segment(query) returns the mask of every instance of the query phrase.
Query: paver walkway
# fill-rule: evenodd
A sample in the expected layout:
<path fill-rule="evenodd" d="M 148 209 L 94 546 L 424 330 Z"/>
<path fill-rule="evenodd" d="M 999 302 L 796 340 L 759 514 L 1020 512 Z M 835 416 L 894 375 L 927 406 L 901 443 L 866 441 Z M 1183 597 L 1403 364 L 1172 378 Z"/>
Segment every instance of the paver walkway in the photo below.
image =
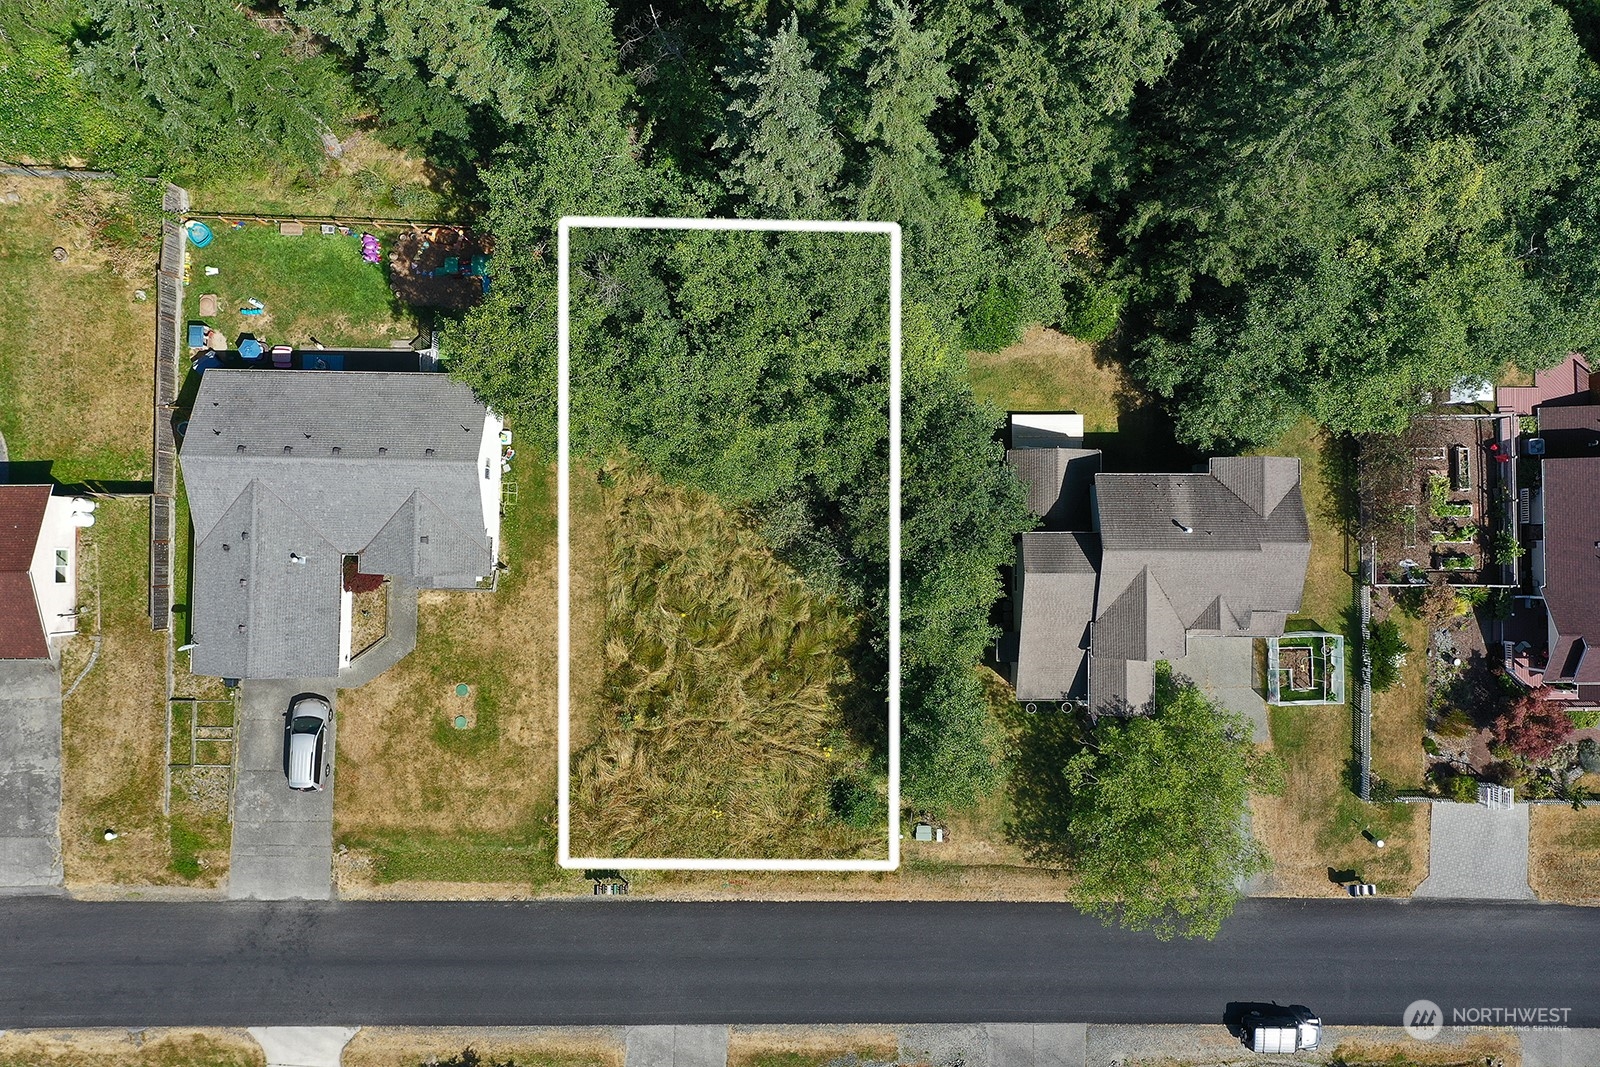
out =
<path fill-rule="evenodd" d="M 1510 810 L 1494 810 L 1479 804 L 1434 802 L 1432 810 L 1429 877 L 1417 888 L 1413 896 L 1465 899 L 1530 899 L 1535 896 L 1528 884 L 1529 805 L 1519 803 Z"/>
<path fill-rule="evenodd" d="M 47 890 L 63 885 L 59 830 L 62 749 L 61 696 L 60 679 L 55 664 L 48 660 L 31 661 L 0 661 L 0 889 Z"/>
<path fill-rule="evenodd" d="M 334 682 L 323 680 L 262 681 L 248 680 L 241 683 L 229 896 L 235 899 L 330 899 L 332 892 L 332 814 L 334 743 L 337 731 L 337 703 Z M 327 697 L 335 706 L 335 721 L 330 726 L 324 756 L 326 771 L 323 791 L 298 792 L 288 788 L 284 768 L 285 714 L 294 695 L 311 691 Z"/>

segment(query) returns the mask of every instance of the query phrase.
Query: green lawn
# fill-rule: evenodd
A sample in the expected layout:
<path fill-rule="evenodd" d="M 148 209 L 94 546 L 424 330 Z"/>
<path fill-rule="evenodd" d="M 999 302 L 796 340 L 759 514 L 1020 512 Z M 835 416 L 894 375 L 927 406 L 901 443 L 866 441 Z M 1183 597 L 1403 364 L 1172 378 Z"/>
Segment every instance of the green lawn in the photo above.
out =
<path fill-rule="evenodd" d="M 189 321 L 202 321 L 221 331 L 233 348 L 241 333 L 251 333 L 265 345 L 288 344 L 297 348 L 309 347 L 313 337 L 326 346 L 385 347 L 392 341 L 412 339 L 420 330 L 418 319 L 394 298 L 387 281 L 387 263 L 390 235 L 383 235 L 385 263 L 371 264 L 361 258 L 359 236 L 324 236 L 311 227 L 302 237 L 284 236 L 275 227 L 250 221 L 239 229 L 212 222 L 215 238 L 204 250 L 189 245 L 190 271 L 184 311 Z M 217 315 L 202 317 L 199 312 L 200 297 L 207 294 L 219 296 Z M 252 298 L 264 304 L 262 315 L 241 315 Z M 204 274 L 207 266 L 219 269 L 215 277 Z"/>
<path fill-rule="evenodd" d="M 0 372 L 0 427 L 13 462 L 12 481 L 53 480 L 64 485 L 91 480 L 148 480 L 150 472 L 155 306 L 153 255 L 148 275 L 117 276 L 110 270 L 110 247 L 77 217 L 72 182 L 5 178 L 6 186 L 19 192 L 19 203 L 0 203 Z M 52 258 L 56 246 L 67 250 L 65 263 Z"/>

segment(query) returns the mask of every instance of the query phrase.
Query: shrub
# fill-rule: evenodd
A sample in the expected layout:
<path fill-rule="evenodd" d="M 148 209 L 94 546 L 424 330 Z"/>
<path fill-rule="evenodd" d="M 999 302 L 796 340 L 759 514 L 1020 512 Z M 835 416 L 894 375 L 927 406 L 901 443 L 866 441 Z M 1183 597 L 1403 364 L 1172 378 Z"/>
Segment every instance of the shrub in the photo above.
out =
<path fill-rule="evenodd" d="M 1439 752 L 1439 746 L 1436 740 L 1432 737 L 1424 736 L 1422 740 L 1422 748 L 1426 754 L 1436 756 Z"/>
<path fill-rule="evenodd" d="M 1468 736 L 1475 731 L 1476 726 L 1470 714 L 1459 708 L 1452 707 L 1441 714 L 1434 729 L 1435 733 L 1448 738 L 1460 738 Z"/>
<path fill-rule="evenodd" d="M 1454 774 L 1450 779 L 1446 788 L 1447 795 L 1453 800 L 1459 802 L 1476 802 L 1478 792 L 1478 783 L 1475 778 L 1468 775 Z"/>
<path fill-rule="evenodd" d="M 1062 324 L 1065 332 L 1078 339 L 1090 343 L 1095 343 L 1106 339 L 1114 332 L 1125 301 L 1119 289 L 1109 284 L 1097 284 L 1088 280 L 1081 280 L 1077 286 L 1077 291 L 1070 296 L 1066 318 Z"/>
<path fill-rule="evenodd" d="M 1600 743 L 1592 738 L 1584 738 L 1578 743 L 1577 752 L 1579 763 L 1583 770 L 1590 773 L 1600 773 Z"/>
<path fill-rule="evenodd" d="M 1526 547 L 1507 531 L 1503 531 L 1496 534 L 1491 542 L 1490 557 L 1496 564 L 1509 564 L 1527 553 Z"/>
<path fill-rule="evenodd" d="M 1369 796 L 1371 801 L 1375 803 L 1389 803 L 1395 801 L 1397 795 L 1396 791 L 1392 785 L 1374 774 L 1369 778 Z"/>
<path fill-rule="evenodd" d="M 888 823 L 888 806 L 884 795 L 875 788 L 874 784 L 863 776 L 857 774 L 834 779 L 830 784 L 829 791 L 830 807 L 836 817 L 854 828 L 865 830 L 880 828 Z"/>
<path fill-rule="evenodd" d="M 1600 709 L 1589 708 L 1570 711 L 1569 716 L 1575 729 L 1588 729 L 1600 727 Z"/>
<path fill-rule="evenodd" d="M 1372 668 L 1372 687 L 1375 692 L 1382 692 L 1392 687 L 1398 678 L 1397 658 L 1411 651 L 1401 638 L 1397 623 L 1387 618 L 1373 624 L 1370 631 L 1366 653 Z"/>
<path fill-rule="evenodd" d="M 1020 296 L 1009 286 L 991 285 L 968 314 L 963 331 L 963 341 L 967 348 L 978 351 L 996 352 L 1016 342 L 1021 336 L 1023 311 Z"/>
<path fill-rule="evenodd" d="M 1527 694 L 1500 717 L 1491 727 L 1495 740 L 1516 754 L 1535 761 L 1548 759 L 1571 731 L 1572 722 L 1565 708 L 1549 699 L 1549 687 L 1542 687 Z"/>

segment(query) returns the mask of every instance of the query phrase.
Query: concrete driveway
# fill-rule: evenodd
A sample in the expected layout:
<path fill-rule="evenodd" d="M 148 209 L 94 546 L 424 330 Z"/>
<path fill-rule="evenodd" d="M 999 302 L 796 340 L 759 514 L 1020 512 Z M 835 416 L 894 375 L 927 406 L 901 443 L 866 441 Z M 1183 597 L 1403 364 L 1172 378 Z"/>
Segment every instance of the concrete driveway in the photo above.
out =
<path fill-rule="evenodd" d="M 60 677 L 54 664 L 47 660 L 33 661 L 0 661 L 0 889 L 44 889 L 62 886 L 63 878 L 59 831 L 62 735 Z"/>
<path fill-rule="evenodd" d="M 1441 802 L 1431 803 L 1430 860 L 1429 875 L 1413 893 L 1414 897 L 1437 897 L 1457 899 L 1531 899 L 1535 896 L 1528 883 L 1530 808 L 1526 803 L 1516 804 L 1509 810 L 1494 810 L 1480 804 Z"/>
<path fill-rule="evenodd" d="M 331 897 L 333 746 L 337 723 L 330 725 L 324 756 L 324 790 L 317 792 L 297 792 L 288 788 L 283 767 L 285 714 L 294 695 L 307 692 L 322 694 L 337 708 L 335 683 L 328 680 L 246 681 L 241 686 L 229 897 L 236 899 L 327 899 Z"/>

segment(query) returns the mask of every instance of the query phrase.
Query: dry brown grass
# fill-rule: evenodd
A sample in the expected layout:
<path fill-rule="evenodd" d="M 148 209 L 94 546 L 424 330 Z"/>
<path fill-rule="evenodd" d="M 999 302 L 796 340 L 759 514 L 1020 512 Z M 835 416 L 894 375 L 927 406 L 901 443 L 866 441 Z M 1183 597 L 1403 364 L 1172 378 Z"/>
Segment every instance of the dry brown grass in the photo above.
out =
<path fill-rule="evenodd" d="M 66 483 L 89 479 L 147 479 L 150 475 L 151 415 L 155 290 L 153 273 L 135 280 L 111 274 L 110 246 L 94 237 L 87 226 L 64 218 L 74 187 L 70 182 L 0 176 L 0 194 L 16 193 L 19 203 L 0 202 L 0 354 L 0 425 L 13 461 L 50 461 L 50 477 Z M 57 245 L 68 250 L 67 262 L 55 262 L 50 251 Z M 147 301 L 135 300 L 135 289 L 147 290 Z"/>
<path fill-rule="evenodd" d="M 17 1030 L 0 1034 L 0 1067 L 199 1067 L 263 1067 L 266 1058 L 259 1045 L 244 1030 L 151 1028 L 135 1033 L 127 1029 L 39 1030 Z"/>
<path fill-rule="evenodd" d="M 1345 706 L 1315 706 L 1302 708 L 1274 708 L 1269 712 L 1273 748 L 1285 767 L 1286 788 L 1281 796 L 1252 799 L 1252 827 L 1275 862 L 1268 881 L 1268 893 L 1289 896 L 1336 896 L 1345 892 L 1337 880 L 1373 882 L 1383 895 L 1409 895 L 1428 874 L 1430 813 L 1426 804 L 1363 804 L 1350 789 L 1351 717 Z M 1362 835 L 1365 829 L 1387 842 L 1381 851 Z"/>
<path fill-rule="evenodd" d="M 854 684 L 844 651 L 854 639 L 858 622 L 834 602 L 816 595 L 751 531 L 707 494 L 668 485 L 641 470 L 608 467 L 599 518 L 608 536 L 602 699 L 586 705 L 596 719 L 582 730 L 591 743 L 573 754 L 573 853 L 586 856 L 845 857 L 886 855 L 881 828 L 850 826 L 830 814 L 830 781 L 858 773 L 869 757 L 846 727 L 845 694 Z"/>
<path fill-rule="evenodd" d="M 732 1027 L 729 1031 L 727 1067 L 818 1067 L 852 1055 L 862 1060 L 893 1061 L 899 1056 L 899 1034 L 882 1028 L 858 1026 L 781 1027 Z"/>
<path fill-rule="evenodd" d="M 1589 805 L 1578 812 L 1567 806 L 1535 805 L 1530 812 L 1529 883 L 1541 900 L 1571 904 L 1600 905 L 1600 805 Z"/>
<path fill-rule="evenodd" d="M 478 1028 L 446 1027 L 427 1028 L 365 1027 L 346 1045 L 341 1061 L 342 1067 L 414 1067 L 433 1058 L 457 1055 L 469 1045 L 486 1059 L 511 1059 L 521 1067 L 624 1067 L 623 1043 L 612 1032 L 579 1028 Z"/>
<path fill-rule="evenodd" d="M 354 594 L 352 598 L 352 627 L 351 650 L 352 656 L 358 655 L 369 648 L 385 635 L 388 595 L 393 583 L 386 581 L 375 590 Z"/>
<path fill-rule="evenodd" d="M 1352 1067 L 1482 1067 L 1491 1063 L 1503 1067 L 1519 1067 L 1522 1061 L 1520 1041 L 1514 1033 L 1473 1033 L 1457 1041 L 1452 1034 L 1427 1042 L 1406 1038 L 1391 1040 L 1341 1040 L 1333 1050 L 1334 1061 Z"/>
<path fill-rule="evenodd" d="M 1127 390 L 1121 368 L 1103 360 L 1096 347 L 1046 327 L 1031 326 L 1019 342 L 997 353 L 970 352 L 967 357 L 974 391 L 980 400 L 989 400 L 1003 410 L 1074 410 L 1084 415 L 1086 432 L 1114 432 L 1118 429 L 1119 399 Z"/>
<path fill-rule="evenodd" d="M 100 505 L 96 525 L 82 534 L 98 561 L 102 646 L 95 666 L 63 708 L 63 797 L 61 828 L 66 880 L 70 887 L 172 883 L 177 880 L 169 870 L 170 844 L 162 806 L 166 717 L 165 635 L 152 632 L 146 613 L 148 504 L 140 500 L 111 500 Z M 91 604 L 95 575 L 79 569 L 83 600 Z M 85 634 L 73 639 L 69 651 L 77 662 L 91 639 Z M 110 843 L 102 839 L 105 828 L 115 828 L 120 836 Z"/>

